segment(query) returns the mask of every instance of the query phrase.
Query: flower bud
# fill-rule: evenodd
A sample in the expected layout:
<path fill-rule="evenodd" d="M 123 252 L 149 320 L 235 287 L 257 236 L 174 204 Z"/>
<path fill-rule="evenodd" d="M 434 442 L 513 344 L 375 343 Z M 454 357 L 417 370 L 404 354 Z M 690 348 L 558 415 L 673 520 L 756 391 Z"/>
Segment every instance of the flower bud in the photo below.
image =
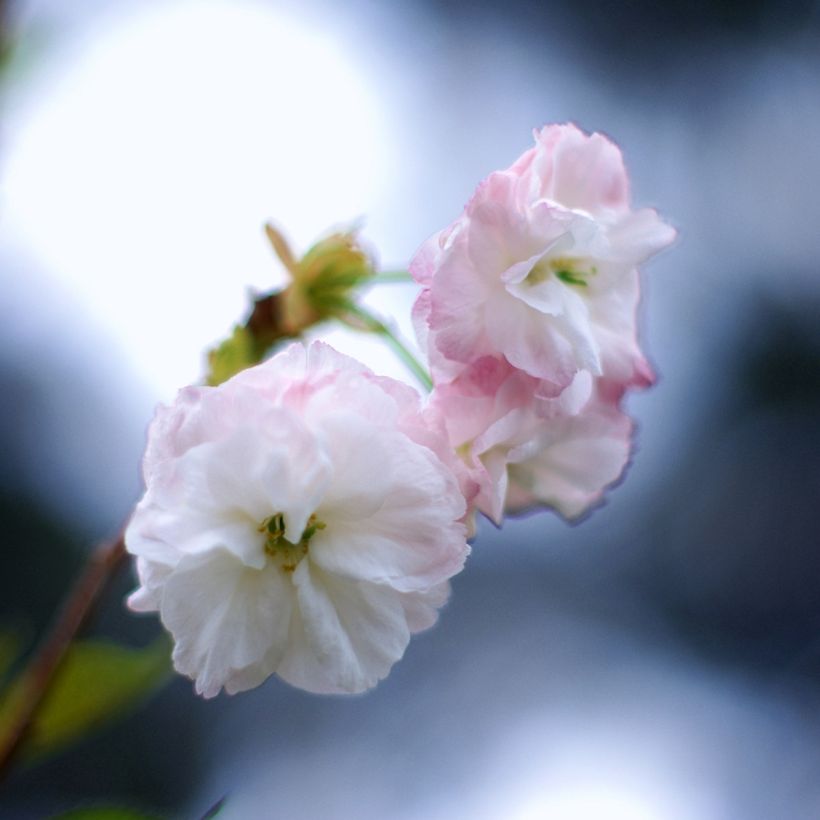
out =
<path fill-rule="evenodd" d="M 356 229 L 334 233 L 317 242 L 297 261 L 285 238 L 269 223 L 265 228 L 266 234 L 276 254 L 289 273 L 291 281 L 283 290 L 255 296 L 250 314 L 244 324 L 235 326 L 230 336 L 208 352 L 208 384 L 214 386 L 220 384 L 237 373 L 262 361 L 271 349 L 281 342 L 297 338 L 312 326 L 333 317 L 349 322 L 354 290 L 375 274 L 372 259 L 359 243 Z"/>
<path fill-rule="evenodd" d="M 359 244 L 355 228 L 345 232 L 334 233 L 313 245 L 298 262 L 294 262 L 289 250 L 281 252 L 285 246 L 281 236 L 268 224 L 266 231 L 278 255 L 291 273 L 292 283 L 284 292 L 285 314 L 291 322 L 303 329 L 318 322 L 335 317 L 346 317 L 353 292 L 374 274 L 373 262 Z"/>

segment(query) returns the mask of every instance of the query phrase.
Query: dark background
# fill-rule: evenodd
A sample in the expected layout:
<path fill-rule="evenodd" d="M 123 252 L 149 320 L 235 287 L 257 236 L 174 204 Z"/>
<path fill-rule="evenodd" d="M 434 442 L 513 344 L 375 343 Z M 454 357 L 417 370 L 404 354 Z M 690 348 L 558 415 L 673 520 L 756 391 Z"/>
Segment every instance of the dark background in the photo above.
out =
<path fill-rule="evenodd" d="M 251 693 L 203 702 L 181 678 L 127 720 L 35 770 L 20 772 L 0 793 L 0 817 L 37 818 L 90 801 L 110 801 L 180 818 L 197 818 L 226 793 L 225 818 L 509 818 L 516 820 L 742 820 L 820 817 L 820 153 L 820 8 L 816 2 L 416 2 L 394 7 L 373 3 L 12 3 L 4 17 L 17 53 L 4 72 L 4 131 L 0 145 L 0 615 L 34 642 L 91 543 L 115 531 L 139 493 L 138 463 L 150 408 L 200 372 L 199 352 L 237 319 L 245 287 L 275 276 L 258 227 L 272 215 L 304 244 L 329 226 L 367 213 L 366 233 L 390 268 L 403 265 L 420 241 L 455 217 L 477 181 L 527 148 L 532 127 L 569 119 L 612 135 L 627 154 L 636 205 L 656 205 L 681 232 L 677 246 L 647 266 L 643 332 L 660 384 L 629 402 L 640 426 L 635 458 L 626 481 L 590 519 L 572 528 L 547 513 L 481 530 L 437 627 L 416 639 L 385 683 L 361 698 L 317 698 L 272 680 Z M 157 633 L 156 620 L 127 614 L 121 602 L 134 581 L 123 576 L 94 625 L 95 632 L 141 644 Z M 405 316 L 412 288 L 375 303 Z M 266 51 L 258 20 L 284 34 Z M 293 25 L 303 39 L 285 54 Z"/>

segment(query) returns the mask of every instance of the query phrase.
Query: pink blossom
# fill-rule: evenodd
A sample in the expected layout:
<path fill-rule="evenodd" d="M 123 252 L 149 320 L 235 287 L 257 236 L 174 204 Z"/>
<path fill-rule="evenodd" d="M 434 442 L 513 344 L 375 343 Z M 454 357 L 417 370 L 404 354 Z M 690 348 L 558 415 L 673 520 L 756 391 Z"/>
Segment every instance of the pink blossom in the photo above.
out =
<path fill-rule="evenodd" d="M 549 506 L 568 519 L 576 519 L 602 499 L 605 489 L 619 479 L 628 461 L 631 447 L 632 422 L 620 409 L 609 385 L 581 370 L 566 389 L 557 396 L 550 395 L 550 385 L 512 367 L 505 359 L 481 358 L 452 381 L 435 387 L 428 412 L 442 421 L 452 446 L 462 460 L 461 486 L 474 488 L 467 497 L 473 509 L 481 512 L 500 525 L 505 512 L 518 512 L 538 506 Z"/>
<path fill-rule="evenodd" d="M 494 172 L 480 184 L 461 217 L 422 246 L 411 263 L 411 271 L 423 288 L 413 312 L 420 343 L 427 350 L 436 385 L 451 381 L 480 358 L 504 358 L 517 369 L 543 382 L 541 389 L 558 395 L 582 369 L 622 384 L 647 384 L 652 374 L 637 344 L 635 314 L 639 296 L 638 266 L 671 242 L 675 232 L 650 209 L 634 211 L 630 208 L 628 179 L 619 148 L 600 134 L 586 135 L 573 125 L 548 126 L 535 133 L 535 144 L 507 170 Z"/>

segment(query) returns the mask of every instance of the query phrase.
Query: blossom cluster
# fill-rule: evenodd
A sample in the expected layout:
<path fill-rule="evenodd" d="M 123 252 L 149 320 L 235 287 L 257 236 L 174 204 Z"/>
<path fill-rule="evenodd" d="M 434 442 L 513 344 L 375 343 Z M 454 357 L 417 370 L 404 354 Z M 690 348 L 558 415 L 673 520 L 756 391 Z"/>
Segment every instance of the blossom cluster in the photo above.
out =
<path fill-rule="evenodd" d="M 433 388 L 425 402 L 409 385 L 381 376 L 318 341 L 306 348 L 300 342 L 216 387 L 185 387 L 170 407 L 160 407 L 151 425 L 143 467 L 146 491 L 129 524 L 125 544 L 136 557 L 140 586 L 130 599 L 132 609 L 157 612 L 175 640 L 174 662 L 204 696 L 253 688 L 273 673 L 296 686 L 319 693 L 364 691 L 382 679 L 404 652 L 411 634 L 432 625 L 449 592 L 448 582 L 464 565 L 477 511 L 500 524 L 505 514 L 547 505 L 571 520 L 584 514 L 620 476 L 630 456 L 632 424 L 620 405 L 627 390 L 649 385 L 654 377 L 637 341 L 638 266 L 672 241 L 675 232 L 651 210 L 631 210 L 627 175 L 619 149 L 605 137 L 562 124 L 535 132 L 535 144 L 507 169 L 483 180 L 461 216 L 425 243 L 409 265 L 421 290 L 412 312 L 418 340 L 428 362 Z"/>
<path fill-rule="evenodd" d="M 427 241 L 411 263 L 411 273 L 424 288 L 413 309 L 418 335 L 424 342 L 435 386 L 430 403 L 444 420 L 450 443 L 464 458 L 476 508 L 500 524 L 503 513 L 548 504 L 569 519 L 582 515 L 621 474 L 630 452 L 631 422 L 619 407 L 626 389 L 650 385 L 653 374 L 637 343 L 636 312 L 639 294 L 638 265 L 672 241 L 675 232 L 652 211 L 630 209 L 628 179 L 619 148 L 600 134 L 586 135 L 572 125 L 547 127 L 535 134 L 535 145 L 506 170 L 493 173 L 480 186 L 457 221 Z"/>

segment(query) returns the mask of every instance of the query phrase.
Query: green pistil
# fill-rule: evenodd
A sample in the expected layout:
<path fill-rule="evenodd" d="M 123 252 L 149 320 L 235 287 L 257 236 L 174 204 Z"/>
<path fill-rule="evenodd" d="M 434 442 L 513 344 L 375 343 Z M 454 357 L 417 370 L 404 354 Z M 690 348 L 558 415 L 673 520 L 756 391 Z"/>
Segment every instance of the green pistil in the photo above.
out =
<path fill-rule="evenodd" d="M 286 528 L 283 513 L 277 513 L 264 520 L 258 529 L 260 533 L 266 534 L 264 549 L 268 556 L 277 561 L 282 570 L 289 573 L 294 571 L 299 562 L 307 554 L 309 541 L 317 531 L 325 529 L 325 523 L 318 520 L 315 514 L 311 515 L 303 532 L 298 542 L 292 542 L 285 537 Z"/>
<path fill-rule="evenodd" d="M 580 260 L 569 257 L 559 257 L 554 259 L 543 260 L 534 266 L 532 270 L 526 278 L 525 282 L 531 286 L 537 285 L 545 281 L 550 275 L 554 275 L 566 285 L 581 287 L 588 287 L 588 278 L 597 273 L 597 267 L 593 266 L 587 271 L 578 270 Z"/>
<path fill-rule="evenodd" d="M 583 287 L 587 287 L 588 285 L 587 281 L 579 274 L 569 270 L 558 270 L 554 273 L 561 281 L 569 285 L 575 285 Z"/>

